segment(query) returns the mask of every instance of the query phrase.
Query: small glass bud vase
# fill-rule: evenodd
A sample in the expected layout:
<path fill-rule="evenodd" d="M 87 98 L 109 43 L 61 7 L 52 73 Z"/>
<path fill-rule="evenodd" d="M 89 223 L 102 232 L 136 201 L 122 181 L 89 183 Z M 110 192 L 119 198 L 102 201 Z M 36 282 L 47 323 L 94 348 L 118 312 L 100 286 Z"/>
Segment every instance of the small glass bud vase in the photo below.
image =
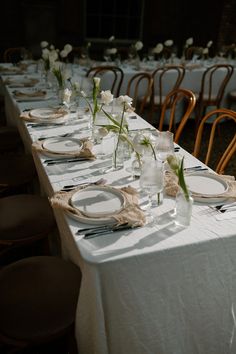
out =
<path fill-rule="evenodd" d="M 180 187 L 179 190 L 176 195 L 175 214 L 175 224 L 179 226 L 186 227 L 190 225 L 192 213 L 193 198 L 192 197 L 190 193 L 188 199 L 181 188 Z"/>

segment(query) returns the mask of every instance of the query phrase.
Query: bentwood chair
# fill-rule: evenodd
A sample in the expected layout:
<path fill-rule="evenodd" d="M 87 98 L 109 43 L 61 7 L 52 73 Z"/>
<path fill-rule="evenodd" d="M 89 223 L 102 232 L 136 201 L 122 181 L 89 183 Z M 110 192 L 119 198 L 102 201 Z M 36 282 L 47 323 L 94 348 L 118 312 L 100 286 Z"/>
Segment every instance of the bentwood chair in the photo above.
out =
<path fill-rule="evenodd" d="M 56 225 L 53 211 L 47 198 L 39 195 L 31 194 L 18 194 L 0 198 L 0 267 L 22 258 L 34 255 L 51 254 L 49 237 L 52 236 L 56 229 Z"/>
<path fill-rule="evenodd" d="M 214 109 L 206 114 L 201 120 L 197 133 L 194 147 L 193 156 L 194 156 L 202 160 L 207 165 L 212 168 L 218 173 L 223 174 L 227 166 L 233 157 L 236 158 L 236 112 L 228 109 L 220 108 L 222 109 Z M 220 125 L 226 125 L 225 129 L 227 129 L 227 141 L 224 142 L 224 138 L 221 133 L 219 139 L 217 139 L 218 127 Z M 219 152 L 213 160 L 213 152 Z M 208 142 L 205 149 L 203 147 L 204 142 Z M 202 156 L 202 151 L 206 151 L 205 156 Z M 228 131 L 231 131 L 231 136 L 228 136 Z M 212 125 L 207 123 L 212 122 L 212 118 L 214 118 Z M 207 135 L 206 130 L 209 130 Z M 224 129 L 222 127 L 221 131 Z"/>
<path fill-rule="evenodd" d="M 207 109 L 217 109 L 221 108 L 221 103 L 225 93 L 225 89 L 233 73 L 234 69 L 232 65 L 226 64 L 215 64 L 205 70 L 202 77 L 201 84 L 200 92 L 195 94 L 197 99 L 196 110 L 196 132 L 199 125 L 202 117 L 206 114 Z"/>
<path fill-rule="evenodd" d="M 16 128 L 5 125 L 1 125 L 3 126 L 0 126 L 0 154 L 4 153 L 9 152 L 17 151 L 18 149 L 23 147 L 22 141 L 19 133 L 17 129 Z"/>
<path fill-rule="evenodd" d="M 190 90 L 180 88 L 173 90 L 166 96 L 162 106 L 158 128 L 159 132 L 163 130 L 163 126 L 165 125 L 165 130 L 168 130 L 174 133 L 174 142 L 178 143 L 185 126 L 193 111 L 195 107 L 196 102 L 196 98 L 193 92 Z"/>
<path fill-rule="evenodd" d="M 37 180 L 37 174 L 35 166 L 34 161 L 31 155 L 27 155 L 23 153 L 16 153 L 14 154 L 6 154 L 0 155 L 0 167 L 1 165 L 0 174 L 0 198 L 6 196 L 14 194 L 25 193 L 32 192 L 34 184 Z"/>
<path fill-rule="evenodd" d="M 152 91 L 153 81 L 151 74 L 143 72 L 133 75 L 128 82 L 126 94 L 134 99 L 132 104 L 137 114 L 142 115 L 143 112 L 145 107 L 147 106 L 147 102 L 150 97 Z"/>
<path fill-rule="evenodd" d="M 188 47 L 185 51 L 185 59 L 188 60 L 194 60 L 195 57 L 200 58 L 201 58 L 202 54 L 204 48 L 202 47 L 195 46 L 192 46 Z"/>
<path fill-rule="evenodd" d="M 74 333 L 74 327 L 77 303 L 78 301 L 82 276 L 79 267 L 72 263 L 55 256 L 36 256 L 20 260 L 9 265 L 0 270 L 0 348 L 4 354 L 16 353 L 27 354 L 51 353 L 64 354 L 74 354 L 78 353 Z"/>
<path fill-rule="evenodd" d="M 106 66 L 101 66 L 93 67 L 88 70 L 86 74 L 87 77 L 94 77 L 96 76 L 101 77 L 101 81 L 104 74 L 106 74 L 110 75 L 109 81 L 110 85 L 110 90 L 112 94 L 116 97 L 120 96 L 120 91 L 122 83 L 123 83 L 124 73 L 122 69 L 116 66 L 108 65 Z"/>
<path fill-rule="evenodd" d="M 27 48 L 21 47 L 10 47 L 5 50 L 3 54 L 3 58 L 4 62 L 9 63 L 16 63 L 23 59 L 22 56 L 22 55 L 26 55 L 30 56 L 30 53 L 25 49 Z"/>
<path fill-rule="evenodd" d="M 150 111 L 149 118 L 151 122 L 155 111 L 160 111 L 161 108 L 167 93 L 180 87 L 185 75 L 185 70 L 184 66 L 180 65 L 171 65 L 159 68 L 158 68 L 152 72 L 153 82 L 153 87 L 152 94 L 150 98 Z"/>

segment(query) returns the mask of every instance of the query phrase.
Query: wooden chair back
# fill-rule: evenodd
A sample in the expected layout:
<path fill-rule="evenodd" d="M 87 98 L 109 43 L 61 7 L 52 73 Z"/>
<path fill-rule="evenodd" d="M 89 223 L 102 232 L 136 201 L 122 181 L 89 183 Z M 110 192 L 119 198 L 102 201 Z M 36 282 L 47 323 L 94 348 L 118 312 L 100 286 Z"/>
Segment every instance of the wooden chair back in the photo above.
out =
<path fill-rule="evenodd" d="M 211 161 L 213 147 L 219 150 L 222 142 L 222 138 L 220 135 L 220 144 L 216 145 L 217 144 L 216 137 L 216 131 L 218 132 L 219 125 L 225 123 L 230 120 L 234 122 L 232 131 L 232 135 L 230 139 L 229 143 L 226 144 L 226 147 L 223 151 L 223 153 L 219 153 L 220 156 L 217 160 L 213 169 L 218 173 L 223 174 L 225 169 L 232 158 L 235 154 L 236 150 L 236 112 L 228 109 L 220 108 L 222 109 L 214 109 L 206 114 L 201 120 L 197 133 L 194 147 L 193 156 L 199 158 L 200 153 L 202 149 L 201 148 L 203 141 L 203 137 L 204 129 L 207 125 L 210 129 L 209 139 L 204 160 L 204 162 L 207 166 Z M 209 124 L 212 120 L 214 116 L 214 120 L 211 126 Z"/>
<path fill-rule="evenodd" d="M 106 66 L 101 66 L 93 67 L 88 70 L 86 74 L 87 77 L 93 77 L 98 76 L 102 78 L 103 74 L 108 73 L 112 74 L 111 75 L 111 79 L 109 80 L 111 84 L 110 90 L 115 97 L 119 97 L 120 93 L 121 86 L 123 82 L 124 76 L 123 70 L 117 66 L 108 65 Z"/>
<path fill-rule="evenodd" d="M 10 47 L 5 50 L 3 54 L 3 58 L 4 62 L 9 63 L 15 63 L 20 61 L 21 59 L 22 61 L 22 54 L 25 50 L 26 53 L 28 51 L 23 47 Z"/>
<path fill-rule="evenodd" d="M 234 69 L 232 65 L 226 64 L 216 64 L 208 68 L 207 68 L 203 74 L 201 82 L 201 86 L 198 99 L 197 98 L 196 121 L 196 128 L 198 128 L 201 118 L 205 115 L 207 107 L 211 106 L 216 107 L 213 109 L 219 109 L 225 92 L 225 89 L 233 73 Z"/>
<path fill-rule="evenodd" d="M 179 88 L 184 78 L 185 74 L 185 70 L 184 66 L 180 65 L 170 65 L 158 68 L 152 72 L 153 82 L 153 88 L 150 103 L 151 106 L 150 111 L 150 119 L 151 121 L 155 110 L 162 107 L 163 102 L 165 98 L 166 93 Z M 167 77 L 171 74 L 171 80 Z"/>
<path fill-rule="evenodd" d="M 196 98 L 193 92 L 190 90 L 178 88 L 171 91 L 166 97 L 164 101 L 162 106 L 158 129 L 162 132 L 166 114 L 168 111 L 169 122 L 167 130 L 168 130 L 174 133 L 174 140 L 177 144 L 183 131 L 184 127 L 191 115 L 195 107 L 196 102 Z M 177 119 L 177 107 L 180 107 L 181 104 L 181 119 L 178 124 L 176 123 Z"/>
<path fill-rule="evenodd" d="M 135 108 L 136 112 L 140 115 L 142 114 L 149 98 L 150 98 L 152 90 L 153 82 L 153 80 L 152 75 L 146 72 L 141 72 L 143 73 L 138 73 L 132 76 L 128 82 L 126 94 L 131 97 L 133 98 L 133 105 Z"/>
<path fill-rule="evenodd" d="M 194 57 L 195 56 L 201 57 L 202 56 L 203 48 L 204 47 L 192 46 L 190 47 L 188 47 L 185 51 L 185 59 L 188 60 L 192 60 Z"/>

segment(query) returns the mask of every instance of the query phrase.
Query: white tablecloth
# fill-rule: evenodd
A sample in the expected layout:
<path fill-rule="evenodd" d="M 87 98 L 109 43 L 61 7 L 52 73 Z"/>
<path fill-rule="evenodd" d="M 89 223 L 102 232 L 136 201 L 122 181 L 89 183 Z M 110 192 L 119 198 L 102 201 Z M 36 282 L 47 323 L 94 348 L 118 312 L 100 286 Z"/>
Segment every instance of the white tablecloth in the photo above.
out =
<path fill-rule="evenodd" d="M 60 210 L 54 210 L 60 233 L 64 257 L 69 259 L 79 265 L 82 271 L 82 281 L 76 316 L 76 337 L 80 354 L 232 354 L 236 353 L 235 323 L 236 290 L 236 216 L 228 220 L 216 220 L 216 212 L 204 204 L 194 202 L 191 225 L 185 229 L 175 226 L 171 213 L 174 207 L 174 199 L 165 196 L 163 204 L 154 211 L 158 218 L 155 225 L 87 240 L 75 234 L 80 224 Z M 93 162 L 89 161 L 50 166 L 46 166 L 43 162 L 46 157 L 34 151 L 34 157 L 40 181 L 45 193 L 50 196 L 64 185 L 84 181 L 93 181 L 102 176 L 104 167 L 111 162 L 99 158 Z M 82 129 L 87 125 L 86 120 L 71 119 L 67 125 L 50 128 L 28 128 L 23 120 L 18 119 L 19 111 L 25 107 L 24 103 L 18 104 L 13 100 L 9 90 L 6 93 L 7 110 L 19 128 L 26 146 L 30 150 L 32 141 L 43 135 L 51 136 L 74 131 L 76 136 L 80 137 L 87 133 Z M 108 173 L 104 176 L 109 184 L 119 188 L 129 184 L 139 189 L 138 181 L 133 181 L 127 168 L 131 166 L 128 160 L 123 170 Z M 186 156 L 186 167 L 202 164 L 197 159 L 181 149 L 179 154 Z M 129 122 L 131 128 L 147 128 L 147 123 L 138 118 Z M 38 107 L 38 103 L 31 101 L 31 107 Z"/>

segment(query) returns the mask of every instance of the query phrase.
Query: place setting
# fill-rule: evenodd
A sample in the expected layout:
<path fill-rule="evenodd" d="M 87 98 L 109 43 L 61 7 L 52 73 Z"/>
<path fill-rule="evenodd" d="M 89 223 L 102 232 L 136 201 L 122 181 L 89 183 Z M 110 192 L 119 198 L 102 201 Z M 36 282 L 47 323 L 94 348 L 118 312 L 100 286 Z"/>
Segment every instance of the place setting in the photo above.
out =
<path fill-rule="evenodd" d="M 20 90 L 12 90 L 13 96 L 18 102 L 31 101 L 36 101 L 47 100 L 51 98 L 53 96 L 50 94 L 45 90 L 41 89 L 24 88 Z"/>
<path fill-rule="evenodd" d="M 38 108 L 34 109 L 26 110 L 21 113 L 20 118 L 21 118 L 26 121 L 32 123 L 32 126 L 34 126 L 34 123 L 38 125 L 57 124 L 62 124 L 68 121 L 69 117 L 68 111 L 61 107 L 51 108 L 53 107 L 47 107 L 45 108 Z"/>
<path fill-rule="evenodd" d="M 8 85 L 11 88 L 15 88 L 34 87 L 39 81 L 38 79 L 25 76 L 23 77 L 19 76 L 21 77 L 13 77 L 15 78 L 8 77 L 4 80 L 4 84 Z"/>
<path fill-rule="evenodd" d="M 35 141 L 32 145 L 32 149 L 36 150 L 49 158 L 44 160 L 44 161 L 48 166 L 58 164 L 68 163 L 72 162 L 88 160 L 94 160 L 96 157 L 92 151 L 93 145 L 91 141 L 85 138 L 74 138 L 70 136 L 61 137 L 53 137 Z"/>
<path fill-rule="evenodd" d="M 145 214 L 141 209 L 139 205 L 139 196 L 137 190 L 130 186 L 120 188 L 116 188 L 103 183 L 107 181 L 103 180 L 101 184 L 90 184 L 80 185 L 72 190 L 56 192 L 50 200 L 52 207 L 64 210 L 73 219 L 83 224 L 88 224 L 84 227 L 80 227 L 77 232 L 77 235 L 81 235 L 86 239 L 109 234 L 118 231 L 132 229 L 144 226 L 146 222 Z"/>

